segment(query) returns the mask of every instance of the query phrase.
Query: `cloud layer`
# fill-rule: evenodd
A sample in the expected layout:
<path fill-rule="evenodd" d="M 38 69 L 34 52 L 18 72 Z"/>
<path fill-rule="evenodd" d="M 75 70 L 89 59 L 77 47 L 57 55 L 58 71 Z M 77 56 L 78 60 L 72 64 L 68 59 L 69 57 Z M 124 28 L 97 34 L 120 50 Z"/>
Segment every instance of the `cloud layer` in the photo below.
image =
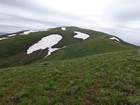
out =
<path fill-rule="evenodd" d="M 118 36 L 126 41 L 127 41 L 134 44 L 140 45 L 140 1 L 138 0 L 1 0 L 0 3 L 0 32 L 10 32 L 22 30 L 27 29 L 41 29 L 60 26 L 77 26 L 85 28 L 90 28 L 90 29 L 102 31 Z"/>

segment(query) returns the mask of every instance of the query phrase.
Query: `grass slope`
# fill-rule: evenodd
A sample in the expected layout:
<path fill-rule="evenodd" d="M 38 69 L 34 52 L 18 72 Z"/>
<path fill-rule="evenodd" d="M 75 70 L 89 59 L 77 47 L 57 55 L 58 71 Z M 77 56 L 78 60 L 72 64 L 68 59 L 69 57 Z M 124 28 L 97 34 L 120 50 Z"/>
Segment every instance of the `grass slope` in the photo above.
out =
<path fill-rule="evenodd" d="M 80 43 L 72 44 L 61 50 L 56 52 L 52 55 L 49 57 L 43 59 L 45 60 L 49 60 L 47 61 L 54 60 L 62 60 L 71 59 L 79 57 L 87 56 L 92 55 L 103 53 L 115 51 L 130 49 L 135 49 L 134 47 L 119 43 L 113 41 L 109 39 L 107 38 L 109 37 L 103 37 L 99 36 L 101 37 L 98 36 L 98 37 L 91 39 L 83 41 Z"/>
<path fill-rule="evenodd" d="M 25 104 L 32 105 L 91 105 L 89 104 L 96 105 L 122 105 L 126 104 L 131 105 L 140 105 L 140 50 L 126 50 L 124 51 L 112 52 L 84 57 L 75 59 L 60 61 L 55 61 L 45 62 L 19 67 L 6 68 L 0 69 L 0 104 L 3 105 L 27 105 Z"/>
<path fill-rule="evenodd" d="M 112 51 L 116 51 L 124 49 L 132 49 L 136 47 L 129 44 L 128 44 L 121 40 L 121 42 L 120 44 L 113 41 L 109 40 L 110 35 L 104 33 L 86 29 L 84 29 L 76 27 L 67 27 L 65 32 L 60 28 L 62 27 L 57 27 L 59 28 L 54 28 L 47 31 L 43 31 L 39 32 L 31 33 L 28 35 L 24 35 L 22 36 L 20 35 L 23 31 L 15 33 L 17 34 L 17 36 L 9 38 L 8 40 L 4 40 L 0 41 L 0 49 L 1 47 L 0 54 L 0 68 L 5 67 L 15 66 L 19 65 L 23 65 L 35 62 L 39 60 L 39 61 L 47 55 L 48 51 L 48 49 L 42 50 L 37 51 L 29 55 L 26 54 L 27 49 L 32 45 L 37 42 L 42 38 L 49 35 L 54 34 L 58 34 L 62 35 L 63 39 L 56 45 L 52 47 L 57 47 L 59 48 L 65 46 L 67 47 L 63 49 L 58 51 L 52 56 L 46 59 L 49 60 L 58 60 L 71 59 L 77 57 L 81 57 L 95 54 L 104 53 Z M 80 39 L 76 39 L 72 37 L 77 34 L 74 33 L 74 31 L 84 32 L 85 33 L 90 35 L 90 38 L 86 39 L 88 40 L 83 41 Z"/>
<path fill-rule="evenodd" d="M 59 28 L 54 28 L 56 29 L 51 29 L 47 31 L 32 33 L 31 33 L 28 35 L 24 35 L 22 36 L 18 34 L 16 37 L 9 38 L 8 40 L 4 40 L 0 41 L 0 49 L 1 47 L 0 54 L 0 67 L 4 67 L 20 65 L 28 64 L 37 59 L 41 59 L 42 58 L 46 55 L 47 55 L 47 49 L 38 51 L 29 55 L 26 54 L 27 49 L 32 45 L 37 42 L 43 37 L 53 34 L 59 34 L 63 36 L 64 37 L 62 41 L 61 42 L 58 46 L 61 47 L 65 45 L 68 45 L 74 43 L 76 43 L 82 41 L 78 39 L 74 39 L 73 37 L 75 34 L 75 33 L 71 31 L 66 31 L 68 32 L 63 31 Z"/>

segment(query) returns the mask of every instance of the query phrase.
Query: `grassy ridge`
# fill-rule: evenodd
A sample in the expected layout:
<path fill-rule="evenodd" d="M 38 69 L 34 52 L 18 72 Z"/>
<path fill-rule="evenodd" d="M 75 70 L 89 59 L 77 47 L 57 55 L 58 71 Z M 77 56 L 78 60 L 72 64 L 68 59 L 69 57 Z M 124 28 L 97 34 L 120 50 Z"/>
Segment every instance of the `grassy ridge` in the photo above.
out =
<path fill-rule="evenodd" d="M 102 104 L 107 105 L 113 105 L 128 104 L 133 105 L 140 104 L 140 52 L 136 50 L 124 50 L 126 51 L 113 52 L 91 56 L 75 59 L 60 61 L 44 62 L 36 64 L 20 67 L 16 67 L 10 68 L 0 69 L 0 101 L 1 105 L 7 104 L 20 105 L 30 104 L 31 105 L 87 105 L 91 104 L 100 105 Z"/>
<path fill-rule="evenodd" d="M 22 35 L 24 36 L 19 35 L 19 34 L 15 37 L 10 38 L 7 40 L 0 41 L 0 49 L 1 47 L 0 54 L 0 67 L 4 67 L 20 65 L 28 64 L 35 60 L 43 58 L 47 53 L 48 52 L 47 49 L 43 50 L 37 51 L 36 52 L 29 55 L 26 54 L 27 49 L 32 45 L 37 42 L 42 38 L 49 35 L 54 34 L 58 34 L 62 35 L 63 38 L 61 42 L 59 42 L 57 46 L 54 47 L 63 47 L 64 45 L 68 45 L 72 43 L 77 43 L 83 40 L 75 39 L 72 37 L 75 35 L 74 33 L 70 31 L 64 32 L 59 28 L 54 28 L 56 29 L 51 29 L 47 31 L 38 32 L 34 33 L 30 33 L 29 35 Z"/>
<path fill-rule="evenodd" d="M 32 54 L 28 56 L 26 53 L 26 52 L 29 47 L 30 46 L 35 43 L 39 40 L 44 36 L 45 36 L 45 32 L 42 32 L 38 33 L 31 33 L 30 35 L 22 36 L 16 35 L 18 36 L 10 38 L 7 40 L 0 41 L 0 49 L 1 47 L 0 56 L 0 67 L 5 67 L 19 65 L 25 64 L 31 62 L 31 60 L 35 60 L 38 56 L 32 56 L 36 54 L 37 53 Z M 28 59 L 25 61 L 23 60 Z M 40 55 L 39 59 L 41 57 Z M 46 56 L 46 53 L 45 54 Z"/>
<path fill-rule="evenodd" d="M 80 43 L 72 44 L 68 46 L 65 47 L 67 48 L 61 49 L 62 50 L 56 52 L 52 55 L 46 59 L 44 60 L 60 60 L 71 59 L 79 57 L 87 56 L 97 54 L 109 52 L 122 50 L 131 49 L 135 49 L 134 47 L 123 44 L 118 43 L 111 40 L 106 37 L 99 37 L 92 39 L 83 41 Z"/>
<path fill-rule="evenodd" d="M 32 33 L 31 33 L 28 35 L 19 35 L 23 32 L 16 32 L 17 36 L 13 37 L 8 38 L 10 39 L 0 41 L 0 49 L 1 47 L 0 54 L 0 68 L 5 67 L 16 66 L 20 65 L 24 65 L 29 64 L 35 62 L 39 60 L 39 61 L 47 55 L 48 51 L 48 49 L 43 50 L 39 50 L 29 55 L 26 54 L 28 48 L 32 45 L 37 42 L 42 38 L 46 36 L 54 34 L 58 34 L 62 36 L 63 38 L 60 42 L 52 47 L 56 48 L 60 48 L 65 46 L 67 47 L 58 51 L 52 56 L 46 59 L 49 60 L 57 60 L 72 59 L 72 58 L 85 56 L 102 53 L 113 51 L 116 51 L 124 49 L 131 49 L 136 47 L 126 43 L 120 39 L 121 41 L 121 43 L 120 44 L 113 41 L 109 40 L 110 35 L 104 33 L 86 29 L 84 29 L 76 27 L 67 27 L 65 32 L 60 27 L 56 28 L 50 29 L 47 31 L 43 31 Z M 75 35 L 77 34 L 73 32 L 76 31 L 77 31 L 85 33 L 90 35 L 90 37 L 86 40 L 84 41 L 80 39 L 74 38 L 74 34 Z"/>

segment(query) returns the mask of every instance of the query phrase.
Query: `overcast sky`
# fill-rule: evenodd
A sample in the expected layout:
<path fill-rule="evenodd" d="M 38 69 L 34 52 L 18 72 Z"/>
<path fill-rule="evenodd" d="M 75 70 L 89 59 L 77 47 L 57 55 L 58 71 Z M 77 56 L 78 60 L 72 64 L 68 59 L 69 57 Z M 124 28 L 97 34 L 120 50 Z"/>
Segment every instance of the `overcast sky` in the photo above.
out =
<path fill-rule="evenodd" d="M 13 32 L 26 29 L 43 29 L 60 26 L 77 26 L 105 32 L 115 35 L 119 37 L 128 42 L 135 44 L 140 45 L 140 0 L 0 0 L 0 32 Z"/>

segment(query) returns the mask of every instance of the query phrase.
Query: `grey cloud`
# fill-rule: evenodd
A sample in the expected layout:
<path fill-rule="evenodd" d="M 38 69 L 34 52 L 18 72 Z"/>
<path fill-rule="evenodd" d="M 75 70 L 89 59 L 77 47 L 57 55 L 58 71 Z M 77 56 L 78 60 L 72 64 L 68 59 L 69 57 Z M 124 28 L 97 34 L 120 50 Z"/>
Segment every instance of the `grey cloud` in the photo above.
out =
<path fill-rule="evenodd" d="M 25 30 L 29 28 L 17 26 L 12 25 L 6 26 L 8 25 L 0 25 L 0 32 L 7 33 L 14 32 L 22 30 Z"/>
<path fill-rule="evenodd" d="M 57 10 L 52 7 L 42 7 L 35 3 L 34 4 L 34 0 L 0 0 L 0 5 L 4 6 L 0 8 L 3 11 L 0 11 L 0 32 L 12 32 L 17 30 L 32 29 L 37 28 L 35 29 L 62 26 L 66 26 L 73 25 L 81 27 L 84 27 L 92 29 L 107 32 L 111 34 L 114 34 L 122 38 L 127 41 L 137 44 L 140 42 L 140 37 L 139 33 L 140 33 L 139 29 L 140 17 L 140 1 L 138 0 L 112 0 L 111 4 L 106 7 L 102 12 L 101 15 L 97 15 L 93 13 L 89 14 L 85 14 L 81 11 L 77 14 L 61 11 Z M 134 21 L 136 21 L 137 27 L 133 27 L 133 24 L 130 23 Z M 22 14 L 22 10 L 27 13 L 32 16 L 30 16 Z M 3 12 L 4 9 L 8 10 L 8 12 Z M 14 9 L 11 13 L 10 9 Z M 15 13 L 13 12 L 15 9 Z M 76 5 L 80 5 L 80 2 L 79 4 Z M 131 32 L 127 31 L 130 30 Z"/>
<path fill-rule="evenodd" d="M 108 8 L 107 9 L 106 11 L 108 12 L 111 18 L 108 18 L 115 21 L 117 21 L 124 22 L 136 20 L 140 20 L 140 1 L 138 0 L 118 0 L 114 1 L 112 5 Z"/>

